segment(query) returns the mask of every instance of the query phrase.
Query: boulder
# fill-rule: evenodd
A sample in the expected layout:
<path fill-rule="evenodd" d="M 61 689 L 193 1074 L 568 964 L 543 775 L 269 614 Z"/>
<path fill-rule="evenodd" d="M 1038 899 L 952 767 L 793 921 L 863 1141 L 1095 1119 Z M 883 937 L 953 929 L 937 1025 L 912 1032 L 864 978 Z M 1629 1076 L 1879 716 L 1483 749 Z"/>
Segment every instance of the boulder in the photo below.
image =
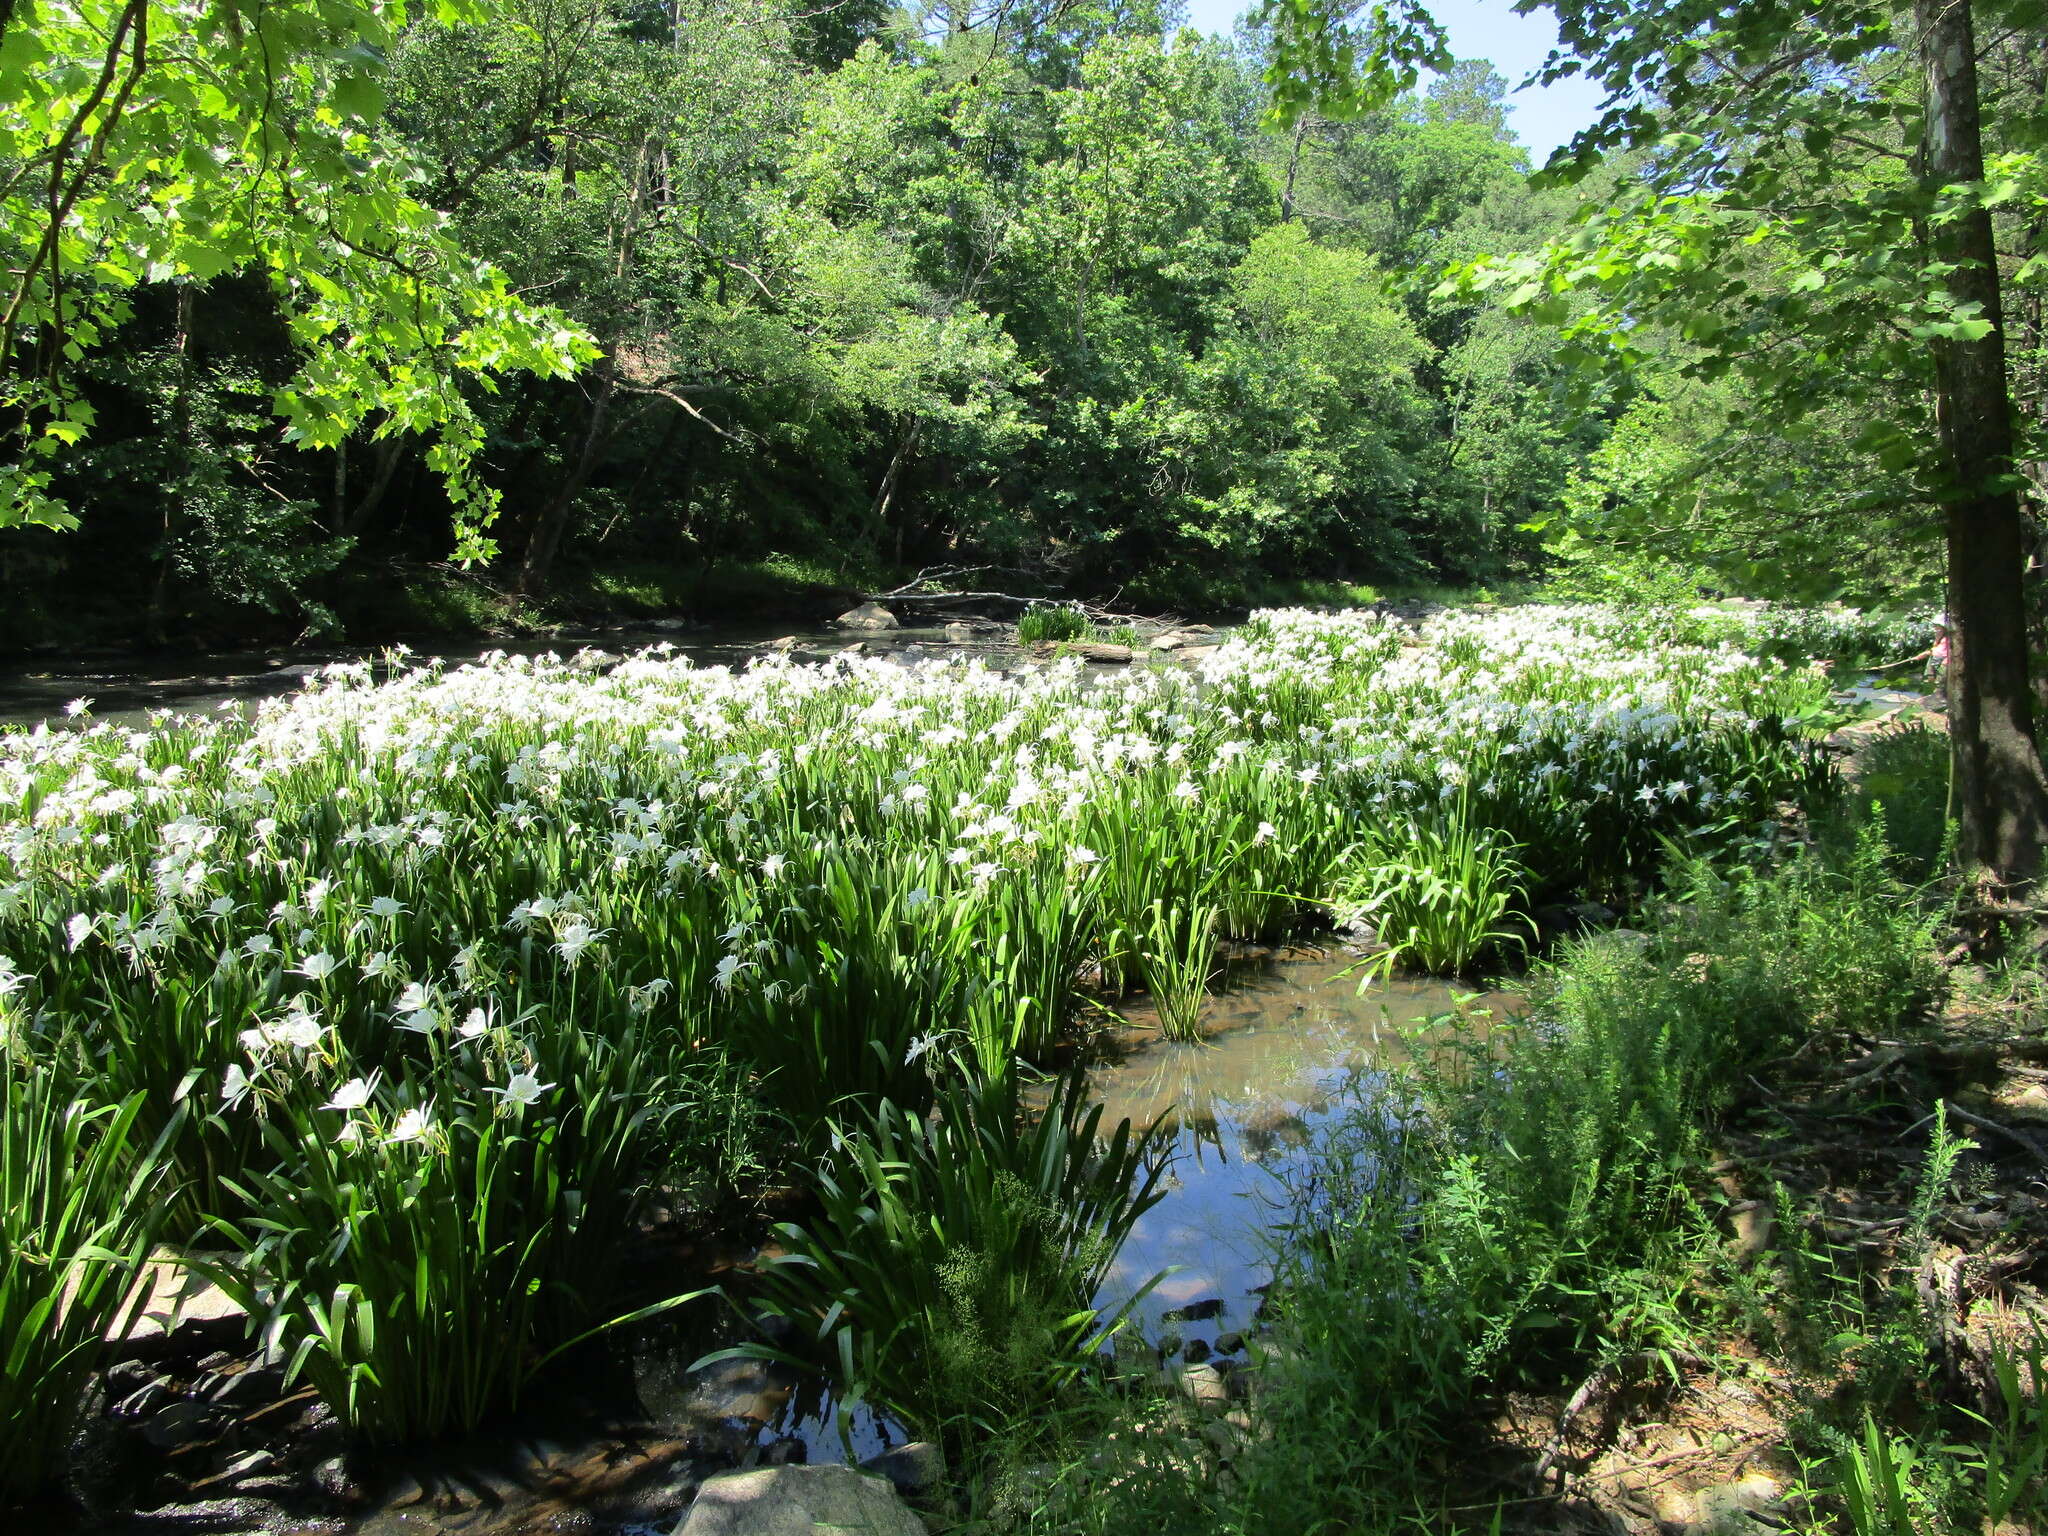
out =
<path fill-rule="evenodd" d="M 1133 652 L 1129 646 L 1102 642 L 1075 641 L 1066 646 L 1069 652 L 1090 661 L 1101 663 L 1127 663 L 1132 660 Z"/>
<path fill-rule="evenodd" d="M 898 627 L 898 621 L 892 612 L 879 603 L 867 602 L 840 615 L 833 623 L 840 628 L 865 631 L 881 631 L 892 630 Z"/>
<path fill-rule="evenodd" d="M 250 1332 L 247 1311 L 220 1289 L 173 1259 L 152 1259 L 136 1286 L 144 1291 L 140 1312 L 131 1314 L 125 1305 L 114 1326 L 128 1323 L 126 1334 L 108 1338 L 115 1358 L 156 1359 L 169 1354 L 241 1347 Z"/>
<path fill-rule="evenodd" d="M 854 1531 L 866 1536 L 928 1536 L 927 1528 L 884 1479 L 842 1466 L 799 1466 L 791 1465 L 720 1475 L 705 1481 L 674 1536 L 845 1536 Z"/>
<path fill-rule="evenodd" d="M 1231 1387 L 1228 1377 L 1213 1364 L 1196 1364 L 1179 1373 L 1177 1385 L 1181 1395 L 1198 1407 L 1219 1411 L 1228 1406 L 1231 1398 Z"/>
<path fill-rule="evenodd" d="M 937 1444 L 926 1441 L 911 1441 L 871 1457 L 861 1463 L 862 1470 L 886 1478 L 899 1493 L 911 1498 L 918 1498 L 936 1491 L 943 1483 L 945 1471 L 943 1455 Z"/>

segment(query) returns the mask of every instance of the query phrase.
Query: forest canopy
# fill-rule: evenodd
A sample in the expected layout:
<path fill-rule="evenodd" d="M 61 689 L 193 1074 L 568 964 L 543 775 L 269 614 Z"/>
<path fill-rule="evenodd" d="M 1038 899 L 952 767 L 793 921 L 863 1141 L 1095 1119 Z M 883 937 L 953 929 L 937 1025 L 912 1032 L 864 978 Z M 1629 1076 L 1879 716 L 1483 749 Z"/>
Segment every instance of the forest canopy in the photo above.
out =
<path fill-rule="evenodd" d="M 463 619 L 406 598 L 453 555 L 516 604 L 580 598 L 671 610 L 755 590 L 676 575 L 752 567 L 842 590 L 935 565 L 999 567 L 1005 583 L 1198 612 L 1331 583 L 1494 582 L 1558 566 L 1633 585 L 1644 554 L 1697 590 L 1893 599 L 1932 595 L 1939 583 L 1937 490 L 1915 468 L 1929 422 L 1922 337 L 1861 322 L 1896 279 L 1815 228 L 1745 225 L 1722 205 L 1673 222 L 1676 179 L 1750 153 L 1738 135 L 1655 134 L 1634 97 L 1542 175 L 1507 125 L 1510 82 L 1483 60 L 1453 60 L 1419 10 L 1378 7 L 1351 29 L 1288 2 L 1257 8 L 1229 39 L 1198 36 L 1170 2 L 887 6 L 879 0 L 494 0 L 13 4 L 0 30 L 0 241 L 9 251 L 0 644 L 71 634 L 385 633 Z M 2043 67 L 2022 26 L 1985 42 L 2018 397 L 2039 428 L 2043 185 L 2023 132 Z M 1829 65 L 1867 118 L 1771 141 L 1772 186 L 1827 185 L 1881 202 L 1909 179 L 1912 70 L 1882 48 Z M 1663 309 L 1637 278 L 1669 268 L 1698 281 Z M 1758 345 L 1758 320 L 1811 322 Z"/>

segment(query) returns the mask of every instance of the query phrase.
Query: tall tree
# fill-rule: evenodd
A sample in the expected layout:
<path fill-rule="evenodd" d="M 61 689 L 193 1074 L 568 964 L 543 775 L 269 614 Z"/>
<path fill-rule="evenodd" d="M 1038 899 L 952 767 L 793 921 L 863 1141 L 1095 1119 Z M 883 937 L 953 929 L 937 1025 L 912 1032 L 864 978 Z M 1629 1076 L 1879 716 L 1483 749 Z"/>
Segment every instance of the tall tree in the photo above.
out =
<path fill-rule="evenodd" d="M 1890 463 L 1918 466 L 1925 506 L 1941 509 L 1948 551 L 1947 584 L 1956 641 L 1949 680 L 1961 860 L 2004 881 L 2037 874 L 2048 829 L 2048 789 L 2034 724 L 2024 606 L 2026 531 L 2004 340 L 2001 277 L 1990 209 L 2039 187 L 2048 102 L 2018 95 L 1999 103 L 1998 175 L 1986 178 L 1985 110 L 1978 86 L 1979 18 L 1998 32 L 2039 38 L 2047 12 L 2040 0 L 1918 0 L 1909 15 L 1877 0 L 1520 0 L 1518 10 L 1553 9 L 1567 50 L 1548 65 L 1548 78 L 1588 71 L 1610 91 L 1603 118 L 1547 167 L 1556 180 L 1582 175 L 1615 150 L 1636 151 L 1641 167 L 1568 239 L 1519 259 L 1480 265 L 1466 279 L 1505 290 L 1513 304 L 1561 322 L 1583 356 L 1631 356 L 1653 330 L 1679 335 L 1692 351 L 1686 368 L 1703 378 L 1741 372 L 1754 406 L 1793 421 L 1808 407 L 1815 379 L 1855 366 L 1877 414 L 1864 446 Z M 1315 0 L 1274 0 L 1299 39 L 1328 17 Z M 1412 16 L 1405 28 L 1368 28 L 1383 61 L 1427 32 Z M 1278 61 L 1312 83 L 1336 46 L 1327 42 Z"/>

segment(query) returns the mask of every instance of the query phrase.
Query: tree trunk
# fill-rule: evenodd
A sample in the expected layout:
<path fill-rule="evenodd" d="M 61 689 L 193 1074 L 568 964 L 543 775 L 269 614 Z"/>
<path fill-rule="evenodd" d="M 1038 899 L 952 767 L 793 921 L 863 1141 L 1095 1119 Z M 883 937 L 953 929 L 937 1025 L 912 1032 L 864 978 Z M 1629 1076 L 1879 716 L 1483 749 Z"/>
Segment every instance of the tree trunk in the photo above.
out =
<path fill-rule="evenodd" d="M 556 492 L 535 516 L 515 589 L 515 596 L 522 604 L 544 591 L 573 503 L 585 485 L 602 440 L 615 385 L 609 351 L 594 367 L 596 388 L 592 398 L 589 417 L 574 460 L 565 470 Z"/>
<path fill-rule="evenodd" d="M 1983 337 L 1937 339 L 1933 344 L 1938 429 L 1944 458 L 1949 616 L 1952 634 L 1948 686 L 1961 862 L 2007 881 L 2029 879 L 2038 869 L 2048 818 L 2048 790 L 2036 739 L 2029 676 L 2024 572 L 2027 540 L 2015 473 L 2013 425 L 1993 231 L 1989 212 L 1979 208 L 1933 226 L 1933 254 L 1947 266 L 1946 293 L 1958 308 L 1968 306 L 1991 327 Z M 1983 158 L 1973 19 L 1969 0 L 1915 0 L 1926 89 L 1921 171 L 1930 190 L 1983 180 Z"/>

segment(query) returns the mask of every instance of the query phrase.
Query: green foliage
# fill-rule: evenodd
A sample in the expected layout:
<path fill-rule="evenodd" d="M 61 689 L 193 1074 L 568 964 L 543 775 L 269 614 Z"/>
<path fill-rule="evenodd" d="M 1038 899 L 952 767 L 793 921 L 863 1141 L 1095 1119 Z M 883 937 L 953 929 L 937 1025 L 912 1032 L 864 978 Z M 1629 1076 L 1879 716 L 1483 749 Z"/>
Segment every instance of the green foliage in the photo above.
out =
<path fill-rule="evenodd" d="M 1041 606 L 1030 609 L 1018 620 L 1017 633 L 1019 643 L 1028 645 L 1044 642 L 1070 641 L 1087 638 L 1091 633 L 1091 625 L 1083 612 L 1071 607 Z"/>
<path fill-rule="evenodd" d="M 1461 802 L 1444 815 L 1373 833 L 1351 857 L 1332 908 L 1341 924 L 1370 928 L 1398 961 L 1433 973 L 1460 975 L 1497 947 L 1526 941 L 1527 925 L 1510 917 L 1513 907 L 1526 900 L 1528 876 L 1505 837 L 1474 820 L 1468 805 Z"/>
<path fill-rule="evenodd" d="M 414 191 L 411 158 L 376 130 L 385 96 L 385 52 L 408 19 L 407 7 L 347 3 L 215 4 L 196 10 L 149 0 L 94 0 L 84 5 L 22 5 L 0 32 L 0 154 L 23 171 L 0 197 L 0 237 L 11 278 L 0 334 L 5 398 L 16 420 L 19 456 L 0 473 L 0 527 L 76 525 L 58 482 L 66 452 L 92 434 L 98 414 L 74 378 L 78 360 L 113 344 L 145 284 L 200 285 L 243 272 L 267 278 L 296 363 L 273 399 L 291 442 L 332 448 L 359 428 L 430 436 L 427 458 L 464 509 L 470 553 L 485 548 L 474 531 L 489 520 L 495 498 L 472 470 L 482 431 L 457 382 L 520 369 L 561 376 L 594 355 L 587 339 L 558 316 L 515 295 L 502 272 L 464 252 Z M 452 2 L 433 8 L 444 19 L 478 13 Z"/>
<path fill-rule="evenodd" d="M 99 1364 L 104 1339 L 124 1333 L 149 1297 L 143 1274 L 157 1225 L 164 1173 L 140 1124 L 140 1097 L 95 1106 L 63 1072 L 21 1062 L 11 1049 L 4 1062 L 0 1124 L 0 1499 L 17 1500 L 39 1492 L 57 1473 L 58 1454 L 69 1439 L 88 1377 Z M 0 1024 L 13 1028 L 4 988 L 0 988 Z"/>
<path fill-rule="evenodd" d="M 1853 786 L 1847 798 L 1851 822 L 1882 815 L 1895 868 L 1906 882 L 1921 884 L 1934 879 L 1946 868 L 1951 847 L 1950 744 L 1946 735 L 1919 723 L 1890 726 L 1863 742 Z"/>
<path fill-rule="evenodd" d="M 288 1377 L 308 1380 L 353 1434 L 365 1442 L 396 1444 L 466 1431 L 517 1402 L 525 1386 L 555 1354 L 594 1333 L 689 1300 L 680 1296 L 620 1318 L 604 1315 L 637 1192 L 693 1150 L 720 1151 L 691 1120 L 713 1121 L 729 1087 L 695 1067 L 699 1082 L 656 1075 L 661 1039 L 639 1030 L 617 1044 L 565 1030 L 528 1048 L 504 1037 L 485 1040 L 432 1082 L 402 1071 L 344 1081 L 324 1104 L 313 1082 L 296 1083 L 275 1067 L 257 1073 L 253 1091 L 264 1101 L 263 1144 L 276 1166 L 258 1159 L 228 1187 L 247 1213 L 211 1225 L 235 1256 L 207 1266 L 286 1353 Z"/>
<path fill-rule="evenodd" d="M 1474 1419 L 1508 1390 L 1548 1390 L 1625 1359 L 1676 1378 L 1678 1351 L 1698 1352 L 1692 1282 L 1718 1245 L 1701 1164 L 1713 1129 L 1760 1060 L 1786 1052 L 1818 1029 L 1893 1030 L 1920 1005 L 1934 968 L 1927 952 L 1932 920 L 1889 873 L 1879 827 L 1839 862 L 1803 851 L 1777 870 L 1720 878 L 1700 867 L 1681 871 L 1653 935 L 1599 935 L 1573 945 L 1534 977 L 1525 1014 L 1441 1021 L 1453 1044 L 1432 1047 L 1320 1142 L 1278 1250 L 1250 1431 L 1232 1445 L 1228 1483 L 1203 1475 L 1202 1450 L 1177 1451 L 1172 1414 L 1147 1404 L 1111 1416 L 1117 1453 L 1072 1466 L 1039 1505 L 1033 1529 L 1124 1535 L 1140 1531 L 1384 1530 L 1485 1525 L 1485 1503 L 1447 1507 L 1471 1452 Z M 1927 1449 L 1887 1440 L 1828 1464 L 1857 1477 L 1878 1520 L 1910 1507 L 1914 1534 L 1968 1527 L 1991 1503 L 1929 1504 L 1960 1480 L 1917 1471 Z M 1971 1475 L 1986 1489 L 2016 1490 L 2042 1439 L 2040 1406 L 2026 1395 L 2027 1357 L 2011 1356 L 2008 1426 L 1980 1456 L 2002 1472 Z M 1955 1171 L 1953 1143 L 1931 1155 L 1926 1185 L 1944 1189 Z M 1849 1336 L 1848 1322 L 1794 1307 L 1819 1330 Z M 1947 1527 L 1919 1522 L 1934 1507 L 1971 1518 Z"/>
<path fill-rule="evenodd" d="M 844 1409 L 868 1401 L 959 1448 L 996 1433 L 1031 1434 L 1030 1418 L 1055 1406 L 1121 1325 L 1123 1313 L 1101 1314 L 1093 1301 L 1132 1223 L 1156 1200 L 1163 1169 L 1161 1126 L 1135 1131 L 1127 1121 L 1101 1136 L 1101 1107 L 1087 1105 L 1083 1078 L 1070 1074 L 1043 1109 L 1028 1114 L 1009 1080 L 969 1074 L 939 1090 L 933 1114 L 924 1118 L 884 1101 L 866 1119 L 835 1131 L 832 1149 L 814 1176 L 823 1211 L 812 1223 L 776 1229 L 787 1252 L 764 1270 L 768 1313 L 796 1324 L 807 1356 L 837 1374 Z"/>

